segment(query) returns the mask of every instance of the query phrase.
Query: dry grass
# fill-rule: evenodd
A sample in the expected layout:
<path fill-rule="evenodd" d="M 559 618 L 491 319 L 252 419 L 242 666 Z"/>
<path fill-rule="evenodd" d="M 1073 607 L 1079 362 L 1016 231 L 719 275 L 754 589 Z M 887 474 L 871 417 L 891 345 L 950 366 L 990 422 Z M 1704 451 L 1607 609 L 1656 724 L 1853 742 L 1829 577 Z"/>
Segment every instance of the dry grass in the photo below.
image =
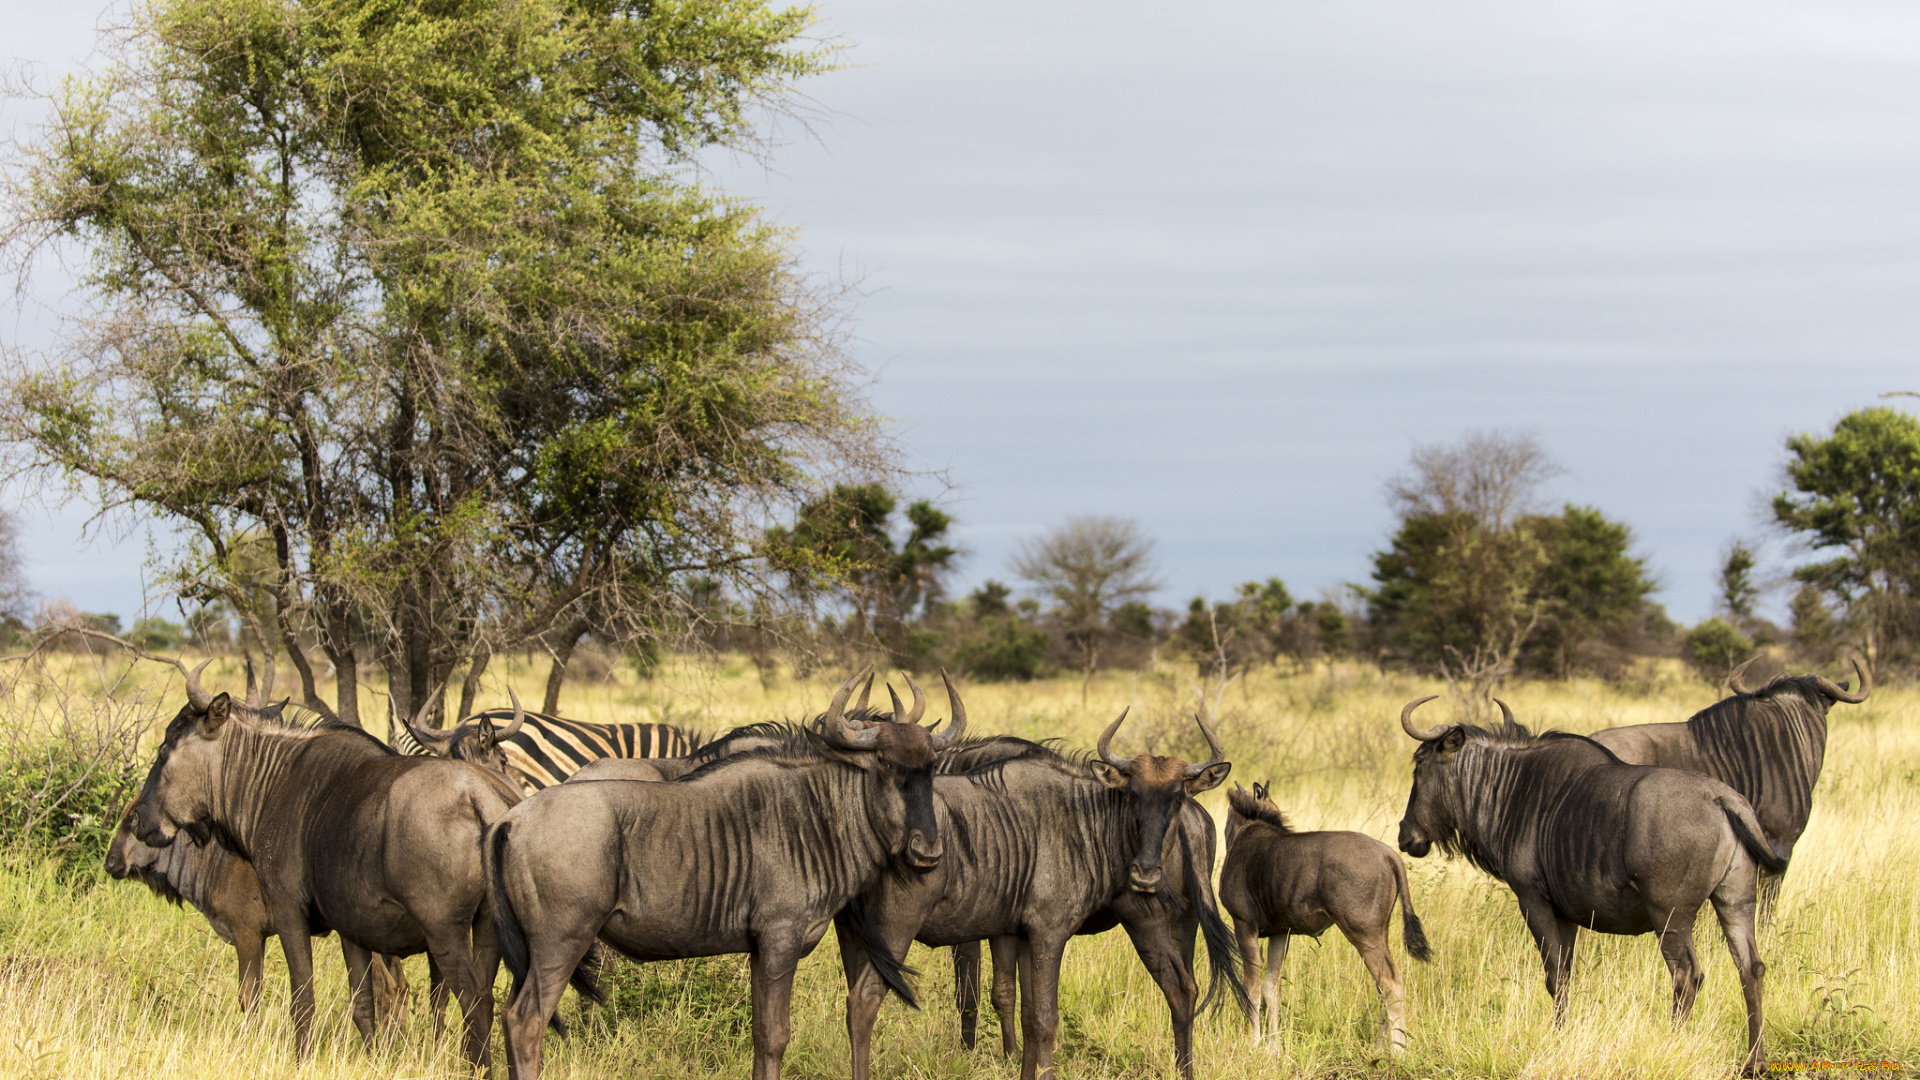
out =
<path fill-rule="evenodd" d="M 1253 1047 L 1238 1016 L 1222 1009 L 1196 1030 L 1197 1073 L 1204 1076 L 1477 1076 L 1688 1077 L 1731 1075 L 1742 1055 L 1743 1016 L 1735 975 L 1708 917 L 1697 939 L 1710 973 L 1690 1024 L 1669 1029 L 1667 976 L 1652 940 L 1582 935 L 1568 1024 L 1555 1030 L 1539 964 L 1509 891 L 1469 866 L 1436 858 L 1409 860 L 1416 902 L 1436 951 L 1433 964 L 1415 964 L 1395 947 L 1408 979 L 1411 1054 L 1390 1067 L 1373 1047 L 1380 1007 L 1359 960 L 1337 935 L 1295 945 L 1289 961 L 1283 1036 L 1274 1047 Z M 234 1005 L 232 956 L 197 915 L 165 906 L 136 885 L 60 883 L 47 866 L 16 859 L 0 869 L 0 1075 L 17 1076 L 250 1078 L 292 1074 L 284 967 L 271 957 L 263 1012 L 243 1020 Z M 1920 813 L 1920 692 L 1895 687 L 1833 712 L 1828 761 L 1775 925 L 1763 932 L 1769 1054 L 1775 1061 L 1869 1059 L 1920 1065 Z M 1411 746 L 1393 720 L 1400 705 L 1436 686 L 1354 668 L 1295 676 L 1264 672 L 1219 694 L 1219 723 L 1239 780 L 1273 779 L 1275 795 L 1299 828 L 1355 828 L 1390 842 L 1406 796 Z M 629 970 L 619 977 L 620 1007 L 580 1017 L 570 1040 L 548 1039 L 550 1077 L 675 1077 L 749 1073 L 743 959 L 726 958 Z M 1183 666 L 1097 677 L 1084 707 L 1077 679 L 967 689 L 974 730 L 1056 738 L 1085 748 L 1123 704 L 1135 709 L 1121 745 L 1194 755 L 1203 748 L 1188 718 L 1196 686 Z M 1062 1077 L 1171 1075 L 1164 1004 L 1119 932 L 1074 943 L 1063 976 Z M 713 731 L 753 719 L 805 716 L 821 708 L 831 688 L 825 677 L 764 687 L 745 662 L 674 666 L 650 683 L 627 677 L 568 689 L 566 712 L 586 720 L 655 719 Z M 960 1050 L 947 956 L 915 947 L 927 1008 L 916 1014 L 890 1002 L 875 1034 L 879 1076 L 1013 1076 L 987 1009 L 980 1050 Z M 1707 686 L 1661 670 L 1626 689 L 1596 682 L 1521 685 L 1508 698 L 1524 722 L 1578 731 L 1619 724 L 1681 719 L 1714 698 Z M 399 1045 L 369 1058 L 347 1021 L 338 951 L 321 949 L 319 1055 L 300 1075 L 316 1078 L 457 1075 L 453 1043 L 433 1045 L 419 1010 Z M 844 1075 L 847 1055 L 832 935 L 800 969 L 787 1071 L 797 1077 Z M 492 671 L 486 701 L 539 686 L 545 672 L 509 662 Z M 131 680 L 166 701 L 180 697 L 151 666 Z M 32 720 L 18 697 L 1 705 L 13 726 Z M 424 962 L 413 960 L 416 1001 L 424 992 Z M 1225 804 L 1217 791 L 1202 800 L 1219 821 Z"/>

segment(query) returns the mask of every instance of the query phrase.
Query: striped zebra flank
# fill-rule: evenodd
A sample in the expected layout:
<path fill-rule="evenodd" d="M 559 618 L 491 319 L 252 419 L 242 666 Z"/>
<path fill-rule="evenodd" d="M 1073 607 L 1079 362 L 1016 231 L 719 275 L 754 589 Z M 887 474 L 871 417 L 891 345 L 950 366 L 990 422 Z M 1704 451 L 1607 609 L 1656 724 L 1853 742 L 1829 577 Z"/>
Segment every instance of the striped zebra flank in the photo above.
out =
<path fill-rule="evenodd" d="M 513 776 L 528 793 L 561 783 L 585 766 L 601 759 L 685 757 L 699 747 L 703 741 L 678 727 L 662 723 L 601 724 L 578 721 L 527 711 L 521 729 L 497 743 Z M 490 709 L 462 720 L 460 729 L 490 721 L 495 729 L 505 731 L 514 721 L 513 709 Z M 401 753 L 418 754 L 434 752 L 412 736 L 404 725 L 390 725 L 390 743 Z"/>

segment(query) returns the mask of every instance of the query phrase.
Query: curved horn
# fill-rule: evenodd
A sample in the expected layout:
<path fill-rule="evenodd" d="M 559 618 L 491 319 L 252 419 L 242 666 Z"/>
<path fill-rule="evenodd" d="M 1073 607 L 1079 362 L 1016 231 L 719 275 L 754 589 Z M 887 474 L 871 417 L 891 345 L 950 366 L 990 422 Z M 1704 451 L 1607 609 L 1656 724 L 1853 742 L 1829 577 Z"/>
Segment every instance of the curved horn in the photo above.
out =
<path fill-rule="evenodd" d="M 1438 695 L 1430 695 L 1411 702 L 1404 707 L 1400 716 L 1401 725 L 1409 736 L 1419 741 L 1426 742 L 1440 737 L 1447 729 L 1449 725 L 1443 724 L 1424 730 L 1417 729 L 1411 725 L 1411 715 L 1418 706 L 1435 699 Z"/>
<path fill-rule="evenodd" d="M 1516 726 L 1516 721 L 1512 712 L 1505 702 L 1499 699 L 1492 699 L 1495 704 L 1500 708 L 1505 724 L 1509 727 Z"/>
<path fill-rule="evenodd" d="M 874 675 L 869 674 L 862 688 L 859 696 L 853 705 L 854 711 L 858 712 L 868 710 L 870 694 L 873 686 Z"/>
<path fill-rule="evenodd" d="M 872 670 L 869 664 L 842 684 L 832 700 L 828 711 L 822 718 L 822 723 L 842 744 L 856 748 L 870 749 L 877 746 L 880 733 L 879 727 L 857 728 L 848 722 L 845 716 L 845 706 L 856 684 Z"/>
<path fill-rule="evenodd" d="M 925 714 L 927 704 L 924 692 L 910 676 L 903 674 L 912 695 L 913 701 L 912 708 L 905 718 L 906 722 L 917 724 Z"/>
<path fill-rule="evenodd" d="M 960 696 L 951 681 L 944 668 L 941 673 L 949 699 L 951 718 L 945 730 L 931 736 L 933 749 L 937 752 L 948 748 L 964 735 L 967 722 L 965 708 Z"/>
<path fill-rule="evenodd" d="M 1838 684 L 1823 676 L 1815 675 L 1816 684 L 1822 692 L 1838 701 L 1856 704 L 1864 702 L 1870 696 L 1872 689 L 1870 676 L 1857 658 L 1850 658 L 1860 679 L 1860 690 L 1856 693 L 1850 693 Z"/>
<path fill-rule="evenodd" d="M 828 720 L 838 720 L 843 716 L 845 707 L 855 685 L 865 676 L 870 678 L 872 666 L 869 664 L 859 670 L 838 688 L 823 719 Z M 866 698 L 866 694 L 862 694 L 862 703 Z"/>
<path fill-rule="evenodd" d="M 426 695 L 412 719 L 407 722 L 407 727 L 414 737 L 425 745 L 443 745 L 451 741 L 451 733 L 420 727 L 420 723 L 428 714 L 444 686 L 443 684 Z"/>
<path fill-rule="evenodd" d="M 890 721 L 896 723 L 906 722 L 906 709 L 901 699 L 889 682 L 887 688 L 892 706 Z"/>
<path fill-rule="evenodd" d="M 1746 669 L 1759 660 L 1761 655 L 1757 654 L 1731 670 L 1727 678 L 1728 686 L 1736 694 L 1745 695 L 1755 693 L 1757 689 L 1744 684 L 1743 676 Z"/>
<path fill-rule="evenodd" d="M 1110 743 L 1114 735 L 1127 717 L 1130 705 L 1104 730 L 1097 743 L 1097 753 L 1108 764 L 1124 773 L 1131 773 L 1132 762 L 1114 755 L 1110 751 Z"/>
<path fill-rule="evenodd" d="M 503 740 L 509 738 L 518 733 L 524 723 L 526 716 L 525 712 L 513 690 L 509 687 L 508 692 L 514 711 L 514 718 L 511 724 L 504 730 L 496 733 L 496 740 Z"/>
<path fill-rule="evenodd" d="M 191 670 L 180 664 L 185 681 L 185 688 L 190 703 L 195 710 L 204 711 L 210 705 L 213 696 L 200 684 L 198 676 L 213 662 L 211 657 Z"/>
<path fill-rule="evenodd" d="M 1205 719 L 1204 710 L 1196 713 L 1195 719 L 1207 741 L 1212 752 L 1209 760 L 1200 764 L 1187 766 L 1185 774 L 1188 778 L 1196 777 L 1225 760 L 1224 750 L 1215 734 Z"/>

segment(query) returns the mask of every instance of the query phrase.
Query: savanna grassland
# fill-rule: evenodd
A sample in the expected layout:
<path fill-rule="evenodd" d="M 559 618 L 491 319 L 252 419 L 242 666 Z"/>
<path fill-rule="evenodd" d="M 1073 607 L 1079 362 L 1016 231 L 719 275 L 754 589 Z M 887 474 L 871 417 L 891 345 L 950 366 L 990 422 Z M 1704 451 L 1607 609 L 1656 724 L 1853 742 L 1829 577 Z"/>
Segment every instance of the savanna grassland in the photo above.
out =
<path fill-rule="evenodd" d="M 1743 1015 L 1736 978 L 1709 912 L 1695 936 L 1710 971 L 1691 1022 L 1678 1032 L 1668 1026 L 1669 979 L 1652 939 L 1581 935 L 1569 1022 L 1555 1029 L 1538 959 L 1508 890 L 1466 864 L 1436 856 L 1409 862 L 1414 898 L 1435 950 L 1432 964 L 1416 964 L 1393 942 L 1409 988 L 1410 1054 L 1388 1064 L 1375 1046 L 1381 1006 L 1358 958 L 1336 933 L 1296 944 L 1288 962 L 1283 1033 L 1275 1045 L 1255 1046 L 1231 1006 L 1206 1015 L 1195 1029 L 1198 1077 L 1454 1076 L 1705 1077 L 1732 1075 L 1742 1055 Z M 0 1075 L 12 1077 L 420 1077 L 462 1073 L 454 1041 L 433 1042 L 425 1013 L 425 960 L 410 960 L 414 1005 L 399 1041 L 369 1057 L 349 1022 L 338 948 L 318 941 L 319 1054 L 304 1070 L 292 1061 L 284 965 L 271 947 L 262 1009 L 244 1018 L 235 1005 L 233 954 L 195 913 L 164 904 L 139 885 L 109 881 L 84 854 L 85 835 L 69 853 L 16 843 L 0 867 Z M 1897 1061 L 1913 1076 L 1920 1052 L 1920 690 L 1889 686 L 1860 707 L 1835 707 L 1826 765 L 1775 923 L 1762 931 L 1769 1056 L 1777 1063 L 1817 1059 Z M 1123 705 L 1134 710 L 1116 748 L 1198 756 L 1204 749 L 1190 718 L 1197 690 L 1212 690 L 1235 781 L 1266 780 L 1298 829 L 1357 829 L 1391 843 L 1407 793 L 1412 745 L 1394 721 L 1400 705 L 1439 686 L 1355 666 L 1260 672 L 1224 688 L 1198 684 L 1185 664 L 1097 676 L 1083 705 L 1078 679 L 965 687 L 972 730 L 1059 739 L 1085 749 Z M 623 968 L 611 976 L 608 1009 L 562 1004 L 573 1034 L 547 1040 L 549 1077 L 747 1076 L 751 1057 L 744 957 Z M 1118 931 L 1073 943 L 1062 974 L 1062 1077 L 1171 1076 L 1173 1063 L 1164 1002 Z M 674 664 L 650 682 L 624 675 L 568 689 L 564 712 L 588 720 L 664 720 L 712 732 L 749 720 L 812 715 L 825 705 L 832 676 L 762 682 L 748 664 L 727 662 Z M 51 737 L 62 717 L 79 726 L 170 716 L 183 699 L 177 674 L 152 665 L 70 660 L 10 679 L 0 713 L 15 763 Z M 888 1003 L 875 1034 L 879 1077 L 1018 1076 L 1018 1062 L 1001 1059 L 991 1007 L 984 1010 L 979 1048 L 960 1048 L 948 956 L 915 946 L 924 1010 Z M 1715 690 L 1673 668 L 1648 668 L 1632 683 L 1526 683 L 1503 692 L 1524 723 L 1581 732 L 1619 724 L 1678 720 L 1714 700 Z M 831 933 L 798 973 L 789 1076 L 844 1076 L 847 1060 L 839 969 Z M 539 686 L 545 666 L 495 662 L 483 702 Z M 238 690 L 237 671 L 215 665 L 206 683 Z M 1225 815 L 1218 790 L 1201 798 L 1218 823 Z M 96 836 L 100 822 L 78 822 L 75 831 Z"/>

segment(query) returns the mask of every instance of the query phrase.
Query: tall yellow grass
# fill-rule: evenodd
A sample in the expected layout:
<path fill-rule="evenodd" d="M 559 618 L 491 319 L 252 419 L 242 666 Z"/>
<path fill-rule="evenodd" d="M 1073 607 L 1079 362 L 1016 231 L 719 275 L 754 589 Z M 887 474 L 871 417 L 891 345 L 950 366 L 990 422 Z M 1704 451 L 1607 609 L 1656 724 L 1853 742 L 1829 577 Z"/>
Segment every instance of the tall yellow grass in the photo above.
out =
<path fill-rule="evenodd" d="M 1388 1064 L 1374 1042 L 1380 1006 L 1363 966 L 1338 934 L 1296 944 L 1288 961 L 1282 1038 L 1256 1048 L 1237 1014 L 1222 1008 L 1196 1028 L 1197 1075 L 1224 1077 L 1341 1076 L 1690 1077 L 1731 1075 L 1742 1057 L 1743 1013 L 1735 976 L 1710 915 L 1696 936 L 1710 973 L 1690 1023 L 1676 1031 L 1668 1023 L 1669 980 L 1652 939 L 1581 935 L 1569 1022 L 1555 1029 L 1537 955 L 1507 889 L 1468 865 L 1435 857 L 1409 861 L 1416 904 L 1436 951 L 1432 964 L 1416 964 L 1394 943 L 1409 986 L 1410 1055 Z M 231 955 L 196 914 L 164 905 L 134 884 L 69 887 L 41 866 L 15 859 L 0 874 L 0 1075 L 23 1077 L 427 1077 L 462 1073 L 452 1040 L 434 1044 L 424 1017 L 424 961 L 411 961 L 416 1008 L 400 1041 L 368 1056 L 347 1020 L 338 950 L 321 943 L 319 1054 L 302 1070 L 291 1060 L 284 967 L 272 956 L 262 1011 L 243 1019 L 235 1006 Z M 1920 1064 L 1920 691 L 1886 687 L 1863 706 L 1834 709 L 1826 769 L 1773 926 L 1763 930 L 1768 1048 L 1774 1061 L 1869 1060 Z M 1190 720 L 1196 691 L 1213 691 L 1235 781 L 1267 780 L 1297 827 L 1357 829 L 1391 843 L 1407 792 L 1411 746 L 1394 721 L 1400 705 L 1439 686 L 1352 666 L 1293 674 L 1267 670 L 1223 689 L 1197 684 L 1189 668 L 1164 664 L 1149 672 L 1100 675 L 1083 704 L 1077 679 L 965 688 L 973 730 L 1053 738 L 1086 748 L 1121 706 L 1134 708 L 1120 745 L 1195 756 L 1204 748 Z M 668 1077 L 749 1073 L 743 960 L 734 958 L 631 969 L 620 976 L 623 1007 L 609 1014 L 563 1005 L 575 1033 L 547 1043 L 550 1077 Z M 1061 1059 L 1063 1077 L 1167 1075 L 1174 1069 L 1163 1001 L 1118 932 L 1073 943 L 1063 972 Z M 585 720 L 662 720 L 714 732 L 749 720 L 812 715 L 832 691 L 828 676 L 763 684 L 744 662 L 678 663 L 646 683 L 630 677 L 568 689 L 564 712 Z M 1018 1062 L 1001 1060 L 989 1007 L 978 1050 L 960 1049 L 948 956 L 915 946 L 925 1010 L 889 1003 L 875 1035 L 877 1076 L 1017 1076 Z M 1591 681 L 1515 686 L 1507 699 L 1530 726 L 1585 732 L 1604 726 L 1680 719 L 1714 700 L 1714 690 L 1671 669 L 1650 669 L 1630 687 Z M 789 1076 L 842 1076 L 847 1058 L 839 967 L 830 934 L 797 977 Z M 489 672 L 486 702 L 539 686 L 545 670 L 509 660 Z M 178 703 L 178 679 L 149 666 L 118 683 Z M 1217 790 L 1201 800 L 1219 822 L 1225 801 Z M 234 685 L 235 672 L 214 670 L 210 685 Z"/>

